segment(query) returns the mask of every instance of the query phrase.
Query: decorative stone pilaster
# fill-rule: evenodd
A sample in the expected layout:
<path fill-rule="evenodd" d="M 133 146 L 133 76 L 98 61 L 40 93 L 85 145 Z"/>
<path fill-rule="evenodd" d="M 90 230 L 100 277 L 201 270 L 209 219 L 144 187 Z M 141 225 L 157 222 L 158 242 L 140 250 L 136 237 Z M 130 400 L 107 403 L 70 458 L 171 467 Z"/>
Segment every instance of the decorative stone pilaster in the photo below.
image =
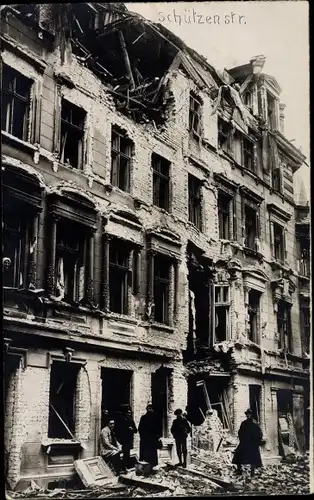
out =
<path fill-rule="evenodd" d="M 30 249 L 29 270 L 27 283 L 28 282 L 28 287 L 33 286 L 36 288 L 37 272 L 37 265 L 38 233 L 38 229 L 39 215 L 37 212 L 34 217 L 33 223 L 32 234 L 32 240 L 30 244 Z"/>
<path fill-rule="evenodd" d="M 110 235 L 106 234 L 104 236 L 104 252 L 103 275 L 103 285 L 102 292 L 103 304 L 103 308 L 104 312 L 109 312 L 110 306 L 109 280 L 109 251 L 110 239 L 111 239 Z"/>
<path fill-rule="evenodd" d="M 88 240 L 89 254 L 88 273 L 87 282 L 87 286 L 86 291 L 87 301 L 90 305 L 94 304 L 94 245 L 95 233 L 96 229 L 95 228 L 91 228 Z"/>
<path fill-rule="evenodd" d="M 50 244 L 50 250 L 48 270 L 47 279 L 47 292 L 48 296 L 54 295 L 55 281 L 55 276 L 56 256 L 57 234 L 57 225 L 59 218 L 55 214 L 51 214 L 51 229 L 50 233 L 51 237 Z"/>

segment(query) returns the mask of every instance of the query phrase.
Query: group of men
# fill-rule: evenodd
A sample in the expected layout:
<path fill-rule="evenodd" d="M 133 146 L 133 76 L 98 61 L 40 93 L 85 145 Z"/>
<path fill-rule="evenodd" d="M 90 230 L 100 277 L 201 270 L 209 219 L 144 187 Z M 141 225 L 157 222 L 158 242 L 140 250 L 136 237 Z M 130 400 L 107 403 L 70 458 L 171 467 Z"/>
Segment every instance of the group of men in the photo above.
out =
<path fill-rule="evenodd" d="M 150 464 L 152 470 L 158 463 L 158 451 L 162 446 L 159 423 L 152 404 L 147 404 L 146 413 L 141 417 L 137 430 L 130 408 L 126 408 L 116 415 L 115 420 L 110 420 L 108 411 L 104 410 L 103 415 L 104 426 L 100 436 L 100 454 L 117 474 L 124 473 L 133 466 L 131 459 L 131 451 L 134 443 L 134 436 L 138 431 L 140 439 L 140 461 Z M 253 419 L 252 412 L 249 408 L 246 412 L 246 420 L 242 422 L 238 432 L 239 444 L 234 452 L 233 463 L 237 465 L 237 472 L 242 475 L 242 465 L 250 465 L 253 476 L 255 469 L 262 466 L 261 457 L 259 447 L 263 442 L 262 432 L 258 424 Z M 187 464 L 187 438 L 191 431 L 191 426 L 188 420 L 188 415 L 178 408 L 174 413 L 175 417 L 171 427 L 171 432 L 175 441 L 177 454 L 179 461 L 177 465 L 186 468 Z"/>

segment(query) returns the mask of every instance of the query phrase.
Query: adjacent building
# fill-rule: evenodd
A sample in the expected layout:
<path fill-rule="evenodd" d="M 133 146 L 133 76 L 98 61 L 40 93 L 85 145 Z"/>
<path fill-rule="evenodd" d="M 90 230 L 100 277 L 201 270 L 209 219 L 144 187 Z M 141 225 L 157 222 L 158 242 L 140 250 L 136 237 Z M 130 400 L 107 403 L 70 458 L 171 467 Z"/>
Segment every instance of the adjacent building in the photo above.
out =
<path fill-rule="evenodd" d="M 2 143 L 5 432 L 6 476 L 11 487 L 23 488 L 33 478 L 39 485 L 73 477 L 73 460 L 97 455 L 102 409 L 107 409 L 113 418 L 122 405 L 131 405 L 136 423 L 151 401 L 159 417 L 165 457 L 171 455 L 173 444 L 169 431 L 175 408 L 187 408 L 195 425 L 200 424 L 208 404 L 215 406 L 228 429 L 236 433 L 247 406 L 253 407 L 267 440 L 263 452 L 266 459 L 283 453 L 279 418 L 292 418 L 294 435 L 300 448 L 306 447 L 306 431 L 308 427 L 309 259 L 304 253 L 303 237 L 309 250 L 309 211 L 294 202 L 293 176 L 306 158 L 285 136 L 279 83 L 263 71 L 265 57 L 257 56 L 243 66 L 219 72 L 168 30 L 128 11 L 122 4 L 15 4 L 2 8 Z"/>

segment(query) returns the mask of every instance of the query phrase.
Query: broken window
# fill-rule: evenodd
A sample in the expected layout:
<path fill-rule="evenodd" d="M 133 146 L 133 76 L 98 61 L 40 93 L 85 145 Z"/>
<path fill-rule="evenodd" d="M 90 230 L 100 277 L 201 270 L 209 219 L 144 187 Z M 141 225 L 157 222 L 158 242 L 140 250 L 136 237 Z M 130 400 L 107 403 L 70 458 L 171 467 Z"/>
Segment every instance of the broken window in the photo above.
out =
<path fill-rule="evenodd" d="M 252 142 L 244 136 L 242 140 L 243 156 L 243 166 L 247 169 L 253 172 L 254 170 L 254 146 Z"/>
<path fill-rule="evenodd" d="M 230 125 L 224 120 L 220 118 L 218 118 L 218 147 L 223 150 L 227 152 L 230 150 Z"/>
<path fill-rule="evenodd" d="M 128 294 L 129 272 L 129 260 L 130 252 L 123 242 L 115 239 L 110 242 L 109 251 L 109 263 L 110 269 L 109 273 L 110 305 L 110 311 L 121 314 L 128 314 Z"/>
<path fill-rule="evenodd" d="M 170 171 L 170 162 L 164 158 L 154 153 L 153 153 L 152 157 L 153 177 L 153 204 L 168 211 L 169 207 L 169 203 Z"/>
<path fill-rule="evenodd" d="M 2 72 L 2 103 L 1 107 L 2 115 L 2 130 L 3 130 L 22 140 L 27 141 L 29 136 L 29 124 L 31 92 L 32 81 L 31 80 L 15 70 L 4 64 Z"/>
<path fill-rule="evenodd" d="M 279 349 L 284 349 L 291 352 L 292 342 L 291 344 L 292 339 L 291 320 L 291 305 L 283 300 L 278 301 L 277 320 L 277 328 L 279 339 L 279 346 L 278 344 Z"/>
<path fill-rule="evenodd" d="M 229 289 L 229 285 L 214 285 L 214 312 L 215 338 L 214 342 L 221 342 L 227 340 L 229 337 L 229 312 L 230 308 Z"/>
<path fill-rule="evenodd" d="M 85 270 L 87 266 L 87 239 L 84 235 L 82 226 L 76 224 L 62 219 L 58 224 L 57 234 L 56 255 L 56 275 L 55 279 L 56 287 L 56 296 L 63 299 L 67 302 L 80 302 L 84 301 L 86 292 L 86 275 Z"/>
<path fill-rule="evenodd" d="M 202 228 L 202 182 L 197 178 L 189 174 L 188 177 L 188 183 L 189 205 L 189 221 L 193 223 L 201 232 Z"/>
<path fill-rule="evenodd" d="M 218 191 L 218 207 L 219 229 L 219 239 L 230 240 L 232 237 L 231 230 L 232 218 L 233 198 L 221 191 Z"/>
<path fill-rule="evenodd" d="M 83 150 L 84 128 L 86 112 L 77 106 L 63 99 L 62 98 L 61 109 L 61 137 L 60 160 L 61 162 L 69 165 L 74 168 L 81 169 L 83 165 Z"/>
<path fill-rule="evenodd" d="M 260 424 L 260 413 L 261 391 L 261 387 L 260 385 L 250 384 L 249 387 L 249 407 L 252 411 L 252 416 L 255 421 Z"/>
<path fill-rule="evenodd" d="M 260 299 L 261 295 L 259 291 L 254 290 L 250 290 L 249 293 L 248 314 L 249 316 L 249 338 L 252 342 L 259 343 L 260 337 Z"/>
<path fill-rule="evenodd" d="M 55 361 L 51 364 L 50 380 L 49 413 L 48 434 L 48 438 L 72 439 L 71 433 L 75 436 L 76 404 L 76 396 L 78 375 L 80 367 L 78 364 Z"/>
<path fill-rule="evenodd" d="M 256 238 L 258 238 L 258 210 L 246 204 L 244 208 L 245 226 L 244 225 L 245 232 L 245 239 L 244 243 L 245 247 L 246 247 L 255 251 L 256 249 Z"/>
<path fill-rule="evenodd" d="M 201 134 L 201 117 L 202 103 L 200 99 L 194 94 L 191 91 L 190 96 L 189 119 L 189 131 L 198 136 L 202 135 Z"/>
<path fill-rule="evenodd" d="M 28 271 L 29 248 L 30 240 L 30 222 L 29 218 L 25 212 L 25 206 L 23 209 L 20 205 L 18 210 L 16 202 L 10 207 L 10 210 L 5 210 L 3 224 L 3 258 L 10 258 L 10 264 L 3 269 L 3 285 L 7 287 L 12 287 L 17 288 L 26 286 Z"/>
<path fill-rule="evenodd" d="M 170 276 L 171 260 L 161 255 L 157 255 L 154 259 L 154 302 L 155 306 L 154 311 L 154 317 L 155 321 L 165 324 L 169 324 L 169 312 Z"/>
<path fill-rule="evenodd" d="M 133 146 L 133 142 L 121 131 L 116 127 L 112 127 L 111 159 L 111 181 L 112 185 L 116 186 L 123 191 L 130 192 L 131 159 Z"/>

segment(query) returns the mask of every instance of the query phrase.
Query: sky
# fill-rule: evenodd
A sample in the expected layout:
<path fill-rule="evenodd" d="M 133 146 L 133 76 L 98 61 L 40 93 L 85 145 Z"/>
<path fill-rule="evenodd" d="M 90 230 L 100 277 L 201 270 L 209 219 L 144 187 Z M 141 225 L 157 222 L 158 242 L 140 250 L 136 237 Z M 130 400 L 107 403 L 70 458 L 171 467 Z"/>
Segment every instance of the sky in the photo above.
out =
<path fill-rule="evenodd" d="M 285 135 L 296 147 L 300 148 L 309 163 L 310 133 L 309 122 L 309 21 L 308 4 L 307 0 L 281 1 L 276 1 L 188 2 L 169 3 L 165 2 L 157 3 L 126 3 L 127 8 L 142 15 L 153 22 L 159 22 L 182 39 L 189 46 L 207 58 L 208 62 L 219 70 L 247 63 L 254 56 L 262 54 L 266 56 L 266 62 L 262 71 L 275 77 L 282 89 L 280 99 L 285 105 Z"/>

